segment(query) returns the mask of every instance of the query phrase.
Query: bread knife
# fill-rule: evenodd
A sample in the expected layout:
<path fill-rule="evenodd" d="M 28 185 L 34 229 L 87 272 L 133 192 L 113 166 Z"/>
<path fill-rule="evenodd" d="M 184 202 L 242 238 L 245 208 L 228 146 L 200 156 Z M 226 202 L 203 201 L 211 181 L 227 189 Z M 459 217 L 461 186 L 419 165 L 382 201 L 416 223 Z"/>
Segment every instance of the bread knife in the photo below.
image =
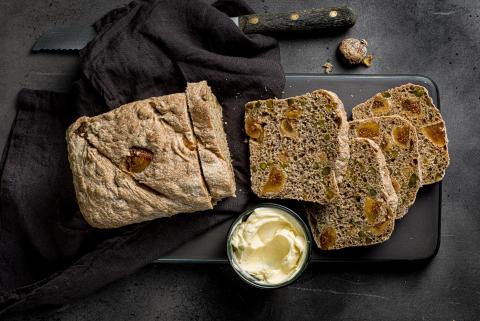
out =
<path fill-rule="evenodd" d="M 253 33 L 274 34 L 281 33 L 291 33 L 304 31 L 313 32 L 317 31 L 322 32 L 348 28 L 354 25 L 356 20 L 356 16 L 350 7 L 328 7 L 324 8 L 317 8 L 279 13 L 253 14 L 230 18 L 243 32 L 248 34 Z M 96 32 L 93 27 L 69 27 L 65 28 L 58 28 L 48 31 L 39 38 L 33 46 L 32 51 L 57 50 L 79 50 L 83 48 L 96 36 Z"/>

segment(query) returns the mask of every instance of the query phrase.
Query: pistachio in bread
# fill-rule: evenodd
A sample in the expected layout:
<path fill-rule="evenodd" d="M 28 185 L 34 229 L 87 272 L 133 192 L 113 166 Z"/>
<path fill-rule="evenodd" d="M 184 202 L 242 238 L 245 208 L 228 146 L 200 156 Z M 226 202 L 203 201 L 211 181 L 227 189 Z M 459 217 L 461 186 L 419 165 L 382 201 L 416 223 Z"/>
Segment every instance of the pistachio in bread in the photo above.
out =
<path fill-rule="evenodd" d="M 444 120 L 428 93 L 427 89 L 421 86 L 413 84 L 407 84 L 390 89 L 378 94 L 353 108 L 352 115 L 354 120 L 389 115 L 399 115 L 407 119 L 415 126 L 419 140 L 420 162 L 423 185 L 430 184 L 440 181 L 445 176 L 445 171 L 449 164 L 448 141 Z"/>
<path fill-rule="evenodd" d="M 286 99 L 272 99 L 260 101 L 253 101 L 246 104 L 245 119 L 245 130 L 249 138 L 252 191 L 261 198 L 275 198 L 292 199 L 322 203 L 329 203 L 338 196 L 338 189 L 337 182 L 341 182 L 349 154 L 348 143 L 348 124 L 343 104 L 336 94 L 325 90 L 317 90 L 311 93 Z"/>
<path fill-rule="evenodd" d="M 336 201 L 329 204 L 317 204 L 309 203 L 305 204 L 308 220 L 316 243 L 320 249 L 326 250 L 339 249 L 349 247 L 370 245 L 383 242 L 389 239 L 394 228 L 395 220 L 395 212 L 398 200 L 392 185 L 384 156 L 378 145 L 368 138 L 352 138 L 350 142 L 350 158 L 344 180 L 339 185 L 340 196 Z"/>
<path fill-rule="evenodd" d="M 394 115 L 395 116 L 388 116 L 374 117 L 366 119 L 350 121 L 350 137 L 358 137 L 369 138 L 379 145 L 384 154 L 391 178 L 392 184 L 398 197 L 399 202 L 396 213 L 396 219 L 401 218 L 407 213 L 408 209 L 414 202 L 418 191 L 421 186 L 421 173 L 419 160 L 418 139 L 415 127 L 409 121 L 402 117 Z M 370 170 L 369 166 L 366 170 Z"/>

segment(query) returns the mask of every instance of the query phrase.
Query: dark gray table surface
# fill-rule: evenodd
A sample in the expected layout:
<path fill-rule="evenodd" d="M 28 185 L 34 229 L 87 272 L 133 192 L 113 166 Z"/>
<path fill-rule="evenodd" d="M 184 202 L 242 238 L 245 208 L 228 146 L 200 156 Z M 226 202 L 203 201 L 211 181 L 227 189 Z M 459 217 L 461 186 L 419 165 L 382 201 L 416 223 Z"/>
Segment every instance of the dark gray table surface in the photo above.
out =
<path fill-rule="evenodd" d="M 443 183 L 441 245 L 437 256 L 427 264 L 391 265 L 384 264 L 362 265 L 339 265 L 323 264 L 311 265 L 306 272 L 294 285 L 275 291 L 264 291 L 251 288 L 240 281 L 227 265 L 158 264 L 149 266 L 134 275 L 115 283 L 87 298 L 56 310 L 43 310 L 6 316 L 7 320 L 236 320 L 266 319 L 275 320 L 341 319 L 362 320 L 474 320 L 480 318 L 480 177 L 478 173 L 480 169 L 480 1 L 396 1 L 371 0 L 339 2 L 351 5 L 358 14 L 357 24 L 345 35 L 367 39 L 376 58 L 371 68 L 344 69 L 335 58 L 335 49 L 340 36 L 280 40 L 282 62 L 286 72 L 322 72 L 322 65 L 328 60 L 334 64 L 334 73 L 403 74 L 423 74 L 435 80 L 439 87 L 442 112 L 447 124 L 452 162 Z M 92 22 L 110 9 L 128 2 L 111 0 L 96 1 L 52 0 L 1 0 L 0 6 L 0 150 L 3 148 L 14 114 L 14 100 L 20 88 L 63 89 L 54 77 L 73 73 L 77 67 L 77 57 L 65 54 L 30 54 L 29 49 L 41 33 L 55 26 L 83 25 Z M 335 1 L 250 0 L 249 4 L 258 12 L 281 11 L 340 3 Z"/>

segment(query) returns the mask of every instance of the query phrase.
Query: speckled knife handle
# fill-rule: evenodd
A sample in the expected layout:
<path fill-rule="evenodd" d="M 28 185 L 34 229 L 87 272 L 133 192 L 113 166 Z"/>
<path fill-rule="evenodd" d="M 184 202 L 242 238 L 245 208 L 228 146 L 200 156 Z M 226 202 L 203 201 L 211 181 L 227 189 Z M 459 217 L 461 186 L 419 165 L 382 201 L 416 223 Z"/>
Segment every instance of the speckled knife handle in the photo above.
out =
<path fill-rule="evenodd" d="M 300 31 L 309 31 L 346 28 L 353 26 L 355 24 L 356 16 L 350 7 L 329 7 L 327 8 L 318 8 L 281 13 L 261 14 L 252 14 L 239 17 L 239 27 L 246 33 L 274 33 Z"/>

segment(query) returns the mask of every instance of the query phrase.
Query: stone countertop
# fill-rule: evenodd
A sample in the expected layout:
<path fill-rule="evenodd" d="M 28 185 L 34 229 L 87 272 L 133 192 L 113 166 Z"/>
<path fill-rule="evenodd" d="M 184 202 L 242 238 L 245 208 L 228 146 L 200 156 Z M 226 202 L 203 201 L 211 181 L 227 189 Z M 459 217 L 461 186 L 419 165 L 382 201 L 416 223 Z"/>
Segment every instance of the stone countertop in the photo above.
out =
<path fill-rule="evenodd" d="M 480 316 L 480 174 L 480 53 L 480 1 L 385 1 L 381 0 L 359 1 L 329 1 L 249 0 L 249 4 L 259 13 L 343 4 L 350 5 L 358 14 L 357 24 L 344 35 L 312 38 L 292 38 L 279 40 L 284 71 L 300 73 L 323 72 L 322 65 L 329 60 L 334 66 L 333 73 L 398 74 L 421 74 L 432 78 L 439 87 L 442 113 L 447 125 L 452 162 L 443 183 L 441 245 L 437 255 L 431 262 L 420 264 L 324 264 L 310 265 L 305 274 L 292 286 L 273 291 L 258 290 L 245 285 L 227 265 L 169 264 L 152 265 L 125 279 L 117 282 L 89 297 L 56 310 L 47 309 L 9 315 L 4 320 L 250 320 L 368 319 L 389 320 L 473 320 Z M 21 87 L 59 90 L 59 82 L 49 80 L 74 73 L 77 69 L 77 57 L 69 54 L 32 54 L 28 51 L 39 36 L 52 27 L 89 24 L 110 10 L 129 1 L 109 0 L 98 1 L 48 0 L 2 0 L 0 7 L 0 150 L 4 145 L 14 114 L 15 97 Z M 336 46 L 345 35 L 366 39 L 375 58 L 372 68 L 344 68 L 335 57 Z"/>

